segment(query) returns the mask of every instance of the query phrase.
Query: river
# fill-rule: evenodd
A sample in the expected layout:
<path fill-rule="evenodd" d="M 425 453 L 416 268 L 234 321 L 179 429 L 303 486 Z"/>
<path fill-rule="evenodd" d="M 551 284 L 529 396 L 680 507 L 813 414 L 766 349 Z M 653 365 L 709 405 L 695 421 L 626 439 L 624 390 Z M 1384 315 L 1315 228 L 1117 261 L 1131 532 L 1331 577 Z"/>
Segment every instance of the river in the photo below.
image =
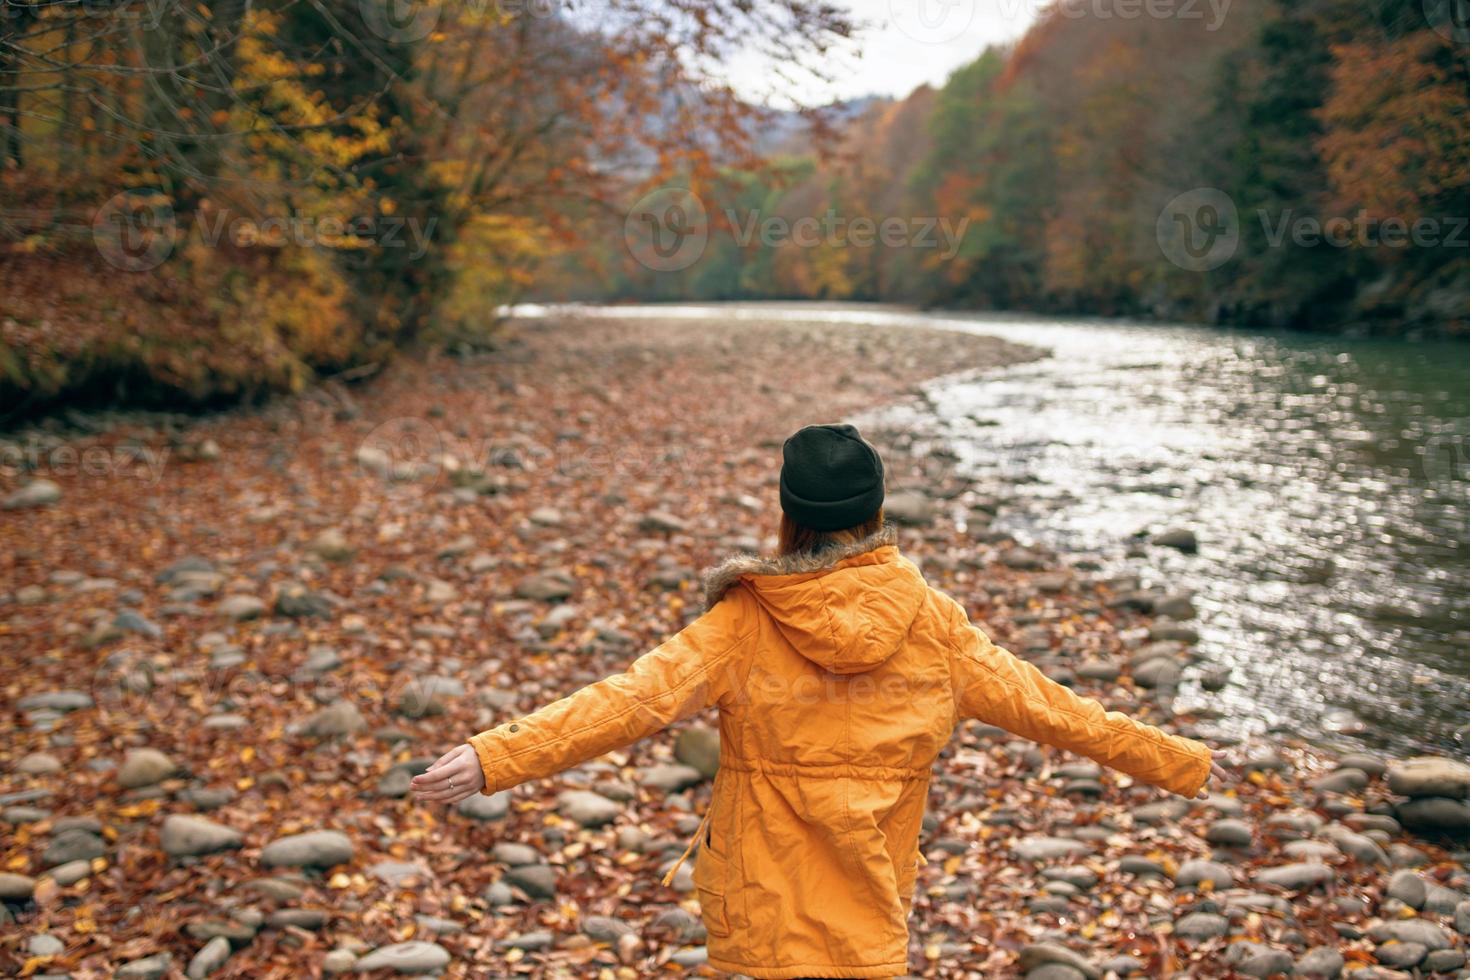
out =
<path fill-rule="evenodd" d="M 941 441 L 975 480 L 1001 489 L 1009 502 L 993 525 L 1022 541 L 1097 560 L 1108 571 L 1196 592 L 1199 650 L 1207 665 L 1229 667 L 1229 685 L 1205 694 L 1187 671 L 1180 705 L 1206 704 L 1223 712 L 1221 727 L 1240 735 L 1284 730 L 1333 747 L 1463 753 L 1470 704 L 1470 344 L 1392 341 L 1072 318 L 921 312 L 855 304 L 740 304 L 577 308 L 590 315 L 696 317 L 731 322 L 753 319 L 816 319 L 862 326 L 928 326 L 989 334 L 1047 349 L 1051 356 L 1002 369 L 934 380 L 924 401 L 874 411 L 869 419 Z M 1187 526 L 1199 536 L 1198 554 L 1140 545 L 1133 532 Z"/>

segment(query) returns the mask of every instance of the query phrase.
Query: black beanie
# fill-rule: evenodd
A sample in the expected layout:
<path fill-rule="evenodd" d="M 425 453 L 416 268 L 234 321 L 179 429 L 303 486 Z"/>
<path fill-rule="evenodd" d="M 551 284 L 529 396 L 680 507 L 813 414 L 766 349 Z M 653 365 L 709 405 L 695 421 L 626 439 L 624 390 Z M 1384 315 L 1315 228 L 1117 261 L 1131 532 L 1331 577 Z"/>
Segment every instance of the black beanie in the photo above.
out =
<path fill-rule="evenodd" d="M 780 502 L 785 513 L 798 524 L 817 531 L 832 531 L 856 526 L 872 518 L 884 501 L 884 469 L 877 451 L 863 439 L 855 427 L 848 424 L 824 424 L 804 427 L 784 442 L 780 481 Z"/>

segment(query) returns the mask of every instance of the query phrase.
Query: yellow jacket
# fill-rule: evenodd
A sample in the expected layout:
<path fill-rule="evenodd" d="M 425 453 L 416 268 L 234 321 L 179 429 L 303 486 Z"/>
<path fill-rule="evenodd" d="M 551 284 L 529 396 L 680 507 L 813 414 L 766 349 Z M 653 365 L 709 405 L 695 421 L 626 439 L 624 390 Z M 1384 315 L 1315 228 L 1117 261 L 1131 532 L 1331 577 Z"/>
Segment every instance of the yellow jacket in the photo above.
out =
<path fill-rule="evenodd" d="M 862 542 L 819 558 L 761 559 L 742 555 L 716 568 L 706 580 L 709 609 L 699 618 L 618 675 L 470 739 L 485 773 L 486 794 L 549 775 L 642 738 L 710 706 L 718 706 L 722 754 L 694 874 L 713 967 L 756 977 L 888 977 L 906 973 L 907 926 L 931 766 L 961 719 L 975 718 L 1030 739 L 1072 751 L 1176 793 L 1192 797 L 1206 782 L 1211 754 L 1203 744 L 1164 733 L 1077 695 L 990 641 L 954 600 L 927 585 L 917 567 L 899 553 L 891 526 Z"/>

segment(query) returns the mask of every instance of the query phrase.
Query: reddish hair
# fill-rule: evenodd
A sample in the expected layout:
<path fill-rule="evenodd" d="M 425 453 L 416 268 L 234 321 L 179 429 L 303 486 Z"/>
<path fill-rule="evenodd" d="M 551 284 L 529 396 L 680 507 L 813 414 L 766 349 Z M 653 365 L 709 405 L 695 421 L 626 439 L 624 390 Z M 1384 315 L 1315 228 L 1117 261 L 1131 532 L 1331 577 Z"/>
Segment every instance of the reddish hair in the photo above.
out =
<path fill-rule="evenodd" d="M 853 543 L 880 531 L 883 524 L 883 511 L 881 506 L 876 513 L 866 521 L 852 527 L 831 531 L 818 531 L 797 523 L 783 512 L 781 516 L 779 531 L 778 556 L 815 553 L 830 546 Z"/>

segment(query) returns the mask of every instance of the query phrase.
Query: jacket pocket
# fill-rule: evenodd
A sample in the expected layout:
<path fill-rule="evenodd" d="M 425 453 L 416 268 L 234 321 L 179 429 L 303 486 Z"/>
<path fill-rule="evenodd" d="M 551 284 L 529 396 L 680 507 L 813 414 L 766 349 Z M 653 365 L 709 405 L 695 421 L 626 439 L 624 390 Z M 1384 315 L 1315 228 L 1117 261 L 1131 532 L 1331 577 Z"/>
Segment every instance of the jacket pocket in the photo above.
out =
<path fill-rule="evenodd" d="M 704 924 L 710 935 L 721 937 L 730 935 L 726 904 L 726 893 L 728 885 L 728 867 L 726 857 L 712 848 L 708 836 L 700 842 L 693 878 Z"/>

